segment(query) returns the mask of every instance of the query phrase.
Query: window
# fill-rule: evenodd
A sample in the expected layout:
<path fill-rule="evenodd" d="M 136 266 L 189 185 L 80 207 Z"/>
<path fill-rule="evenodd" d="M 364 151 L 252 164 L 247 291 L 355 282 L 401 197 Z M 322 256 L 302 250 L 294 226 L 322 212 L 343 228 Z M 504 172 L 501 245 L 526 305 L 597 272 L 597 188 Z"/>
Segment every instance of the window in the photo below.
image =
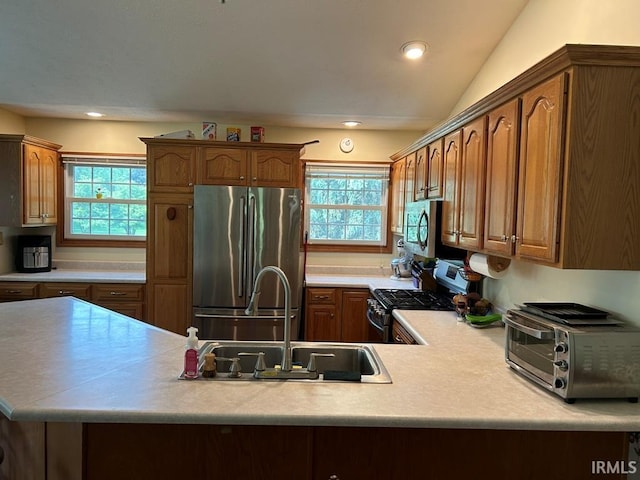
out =
<path fill-rule="evenodd" d="M 308 234 L 308 244 L 334 245 L 385 246 L 387 242 L 387 202 L 389 179 L 389 165 L 322 163 L 307 163 L 305 171 L 306 184 L 305 201 L 305 229 Z"/>
<path fill-rule="evenodd" d="M 137 157 L 69 156 L 63 155 L 64 177 L 64 239 L 75 240 L 112 240 L 145 242 L 146 238 L 147 223 L 146 200 L 146 162 L 144 158 Z"/>

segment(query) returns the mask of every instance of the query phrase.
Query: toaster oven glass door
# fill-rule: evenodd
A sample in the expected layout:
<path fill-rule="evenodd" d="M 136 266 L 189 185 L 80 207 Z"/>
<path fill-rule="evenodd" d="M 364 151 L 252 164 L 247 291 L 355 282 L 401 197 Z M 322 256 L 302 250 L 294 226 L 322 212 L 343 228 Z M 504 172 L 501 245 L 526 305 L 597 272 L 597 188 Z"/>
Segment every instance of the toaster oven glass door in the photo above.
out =
<path fill-rule="evenodd" d="M 525 318 L 506 315 L 504 319 L 507 326 L 506 359 L 516 365 L 520 370 L 536 377 L 550 387 L 554 381 L 555 332 L 551 329 L 534 321 Z"/>

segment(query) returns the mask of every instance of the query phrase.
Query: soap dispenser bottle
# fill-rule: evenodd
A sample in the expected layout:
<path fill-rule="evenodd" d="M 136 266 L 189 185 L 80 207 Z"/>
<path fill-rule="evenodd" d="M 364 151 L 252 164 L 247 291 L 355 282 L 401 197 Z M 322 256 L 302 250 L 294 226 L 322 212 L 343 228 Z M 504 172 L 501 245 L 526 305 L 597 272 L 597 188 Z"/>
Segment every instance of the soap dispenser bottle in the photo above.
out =
<path fill-rule="evenodd" d="M 198 330 L 196 327 L 189 327 L 187 330 L 188 334 L 184 359 L 184 377 L 190 379 L 194 379 L 198 377 L 198 338 L 196 334 Z"/>

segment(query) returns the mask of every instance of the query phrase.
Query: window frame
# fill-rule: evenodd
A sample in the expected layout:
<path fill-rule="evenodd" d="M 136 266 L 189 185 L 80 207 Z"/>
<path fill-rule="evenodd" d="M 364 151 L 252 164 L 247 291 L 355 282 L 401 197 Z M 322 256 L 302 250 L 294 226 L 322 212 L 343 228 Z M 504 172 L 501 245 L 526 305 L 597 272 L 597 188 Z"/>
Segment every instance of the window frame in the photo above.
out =
<path fill-rule="evenodd" d="M 117 166 L 118 162 L 129 160 L 139 162 L 146 167 L 146 154 L 119 154 L 99 153 L 77 152 L 65 152 L 60 154 L 59 160 L 57 180 L 58 188 L 58 193 L 57 212 L 59 221 L 56 228 L 56 242 L 57 246 L 72 247 L 102 247 L 125 248 L 146 248 L 147 244 L 147 234 L 143 239 L 137 240 L 112 238 L 114 239 L 100 238 L 70 238 L 66 237 L 68 217 L 66 205 L 67 195 L 66 189 L 67 183 L 65 164 L 72 158 L 80 160 L 85 159 L 95 159 L 96 163 L 101 162 L 108 163 L 111 159 L 113 166 Z M 148 228 L 148 211 L 147 213 L 147 230 Z"/>
<path fill-rule="evenodd" d="M 391 214 L 390 216 L 391 194 L 390 172 L 391 162 L 379 162 L 371 161 L 353 162 L 318 160 L 305 160 L 303 167 L 303 179 L 302 186 L 303 194 L 302 243 L 305 251 L 320 252 L 330 252 L 369 253 L 390 253 L 392 249 L 391 241 L 392 235 L 390 228 Z M 308 177 L 307 172 L 307 166 L 324 167 L 331 169 L 332 167 L 341 168 L 350 167 L 359 168 L 368 167 L 383 168 L 387 169 L 387 174 L 386 204 L 382 207 L 385 225 L 382 233 L 384 238 L 382 244 L 376 245 L 367 244 L 347 243 L 324 242 L 316 240 L 312 243 L 308 243 L 308 227 L 309 203 L 307 200 L 308 193 L 307 181 Z"/>

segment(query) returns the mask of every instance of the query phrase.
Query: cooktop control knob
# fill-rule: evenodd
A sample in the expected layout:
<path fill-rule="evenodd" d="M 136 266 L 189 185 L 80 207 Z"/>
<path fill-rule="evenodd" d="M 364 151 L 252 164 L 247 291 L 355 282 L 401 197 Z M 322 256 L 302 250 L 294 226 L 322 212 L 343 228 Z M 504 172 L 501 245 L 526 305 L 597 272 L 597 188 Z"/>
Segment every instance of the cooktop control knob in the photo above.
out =
<path fill-rule="evenodd" d="M 558 353 L 566 353 L 568 350 L 568 346 L 566 343 L 562 342 L 555 345 L 554 351 Z"/>
<path fill-rule="evenodd" d="M 554 364 L 556 366 L 561 370 L 564 371 L 568 370 L 568 365 L 567 361 L 563 360 L 558 360 L 560 361 L 555 361 Z"/>
<path fill-rule="evenodd" d="M 554 382 L 554 387 L 557 389 L 562 389 L 566 388 L 566 380 L 563 378 L 556 378 Z"/>

